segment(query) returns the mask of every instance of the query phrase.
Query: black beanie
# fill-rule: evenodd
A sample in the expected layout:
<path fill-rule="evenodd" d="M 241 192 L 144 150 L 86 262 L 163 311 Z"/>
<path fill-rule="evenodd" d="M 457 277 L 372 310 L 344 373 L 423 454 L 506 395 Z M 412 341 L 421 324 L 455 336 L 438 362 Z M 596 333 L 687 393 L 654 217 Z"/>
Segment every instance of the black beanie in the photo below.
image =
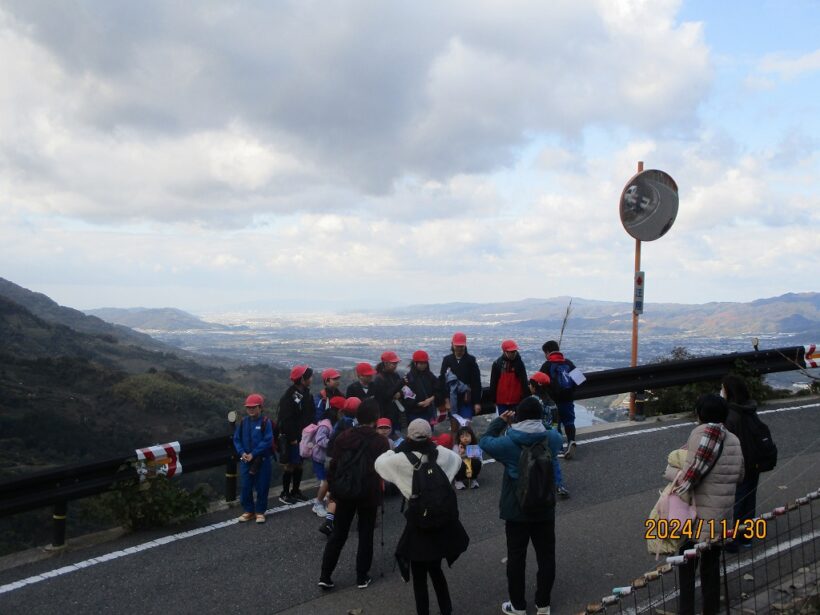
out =
<path fill-rule="evenodd" d="M 543 404 L 535 397 L 531 396 L 524 399 L 518 406 L 516 412 L 517 419 L 520 421 L 527 420 L 537 420 L 542 418 L 543 414 Z"/>

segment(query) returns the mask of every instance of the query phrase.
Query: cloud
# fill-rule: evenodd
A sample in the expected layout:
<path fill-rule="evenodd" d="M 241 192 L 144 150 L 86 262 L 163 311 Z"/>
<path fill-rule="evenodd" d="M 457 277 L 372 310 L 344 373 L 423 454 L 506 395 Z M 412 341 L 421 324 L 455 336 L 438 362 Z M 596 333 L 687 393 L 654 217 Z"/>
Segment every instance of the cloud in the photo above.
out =
<path fill-rule="evenodd" d="M 765 56 L 760 62 L 757 69 L 762 73 L 773 74 L 782 80 L 789 81 L 810 73 L 820 71 L 820 49 L 796 57 L 792 56 L 788 56 L 782 53 L 772 54 Z"/>
<path fill-rule="evenodd" d="M 10 199 L 24 206 L 98 222 L 145 220 L 198 220 L 205 223 L 247 225 L 258 215 L 345 206 L 402 208 L 402 201 L 388 198 L 413 181 L 429 195 L 431 186 L 449 186 L 455 193 L 468 176 L 486 174 L 515 165 L 521 150 L 539 135 L 559 134 L 577 138 L 589 124 L 608 123 L 644 131 L 692 126 L 711 79 L 708 53 L 699 25 L 675 23 L 676 4 L 565 2 L 543 4 L 454 2 L 374 5 L 364 1 L 248 5 L 202 2 L 196 8 L 151 1 L 132 7 L 92 1 L 54 7 L 30 2 L 8 2 L 0 14 L 0 51 L 5 59 L 1 77 L 14 84 L 14 96 L 0 97 L 0 175 Z M 438 215 L 452 195 L 444 193 L 442 206 L 423 209 L 421 215 Z"/>

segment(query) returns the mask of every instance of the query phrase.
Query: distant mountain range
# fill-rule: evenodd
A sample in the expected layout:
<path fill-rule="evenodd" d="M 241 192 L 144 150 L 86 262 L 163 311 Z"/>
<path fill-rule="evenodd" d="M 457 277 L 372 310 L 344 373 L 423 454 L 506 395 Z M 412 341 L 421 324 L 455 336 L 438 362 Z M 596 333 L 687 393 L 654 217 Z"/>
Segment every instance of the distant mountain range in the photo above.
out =
<path fill-rule="evenodd" d="M 187 312 L 174 308 L 101 308 L 84 311 L 88 315 L 97 317 L 105 321 L 134 329 L 146 331 L 156 330 L 167 331 L 202 330 L 226 330 L 230 327 L 216 323 L 207 322 Z"/>
<path fill-rule="evenodd" d="M 666 303 L 646 304 L 641 320 L 642 331 L 661 333 L 686 332 L 701 335 L 763 335 L 781 333 L 820 335 L 820 293 L 789 293 L 784 295 L 745 303 L 717 302 L 695 305 Z M 488 323 L 502 322 L 555 330 L 559 329 L 571 297 L 557 297 L 549 299 L 528 299 L 512 302 L 484 303 L 454 303 L 410 306 L 383 312 L 387 316 L 396 319 Z M 632 321 L 632 303 L 600 301 L 572 298 L 570 325 L 573 329 L 628 330 Z"/>

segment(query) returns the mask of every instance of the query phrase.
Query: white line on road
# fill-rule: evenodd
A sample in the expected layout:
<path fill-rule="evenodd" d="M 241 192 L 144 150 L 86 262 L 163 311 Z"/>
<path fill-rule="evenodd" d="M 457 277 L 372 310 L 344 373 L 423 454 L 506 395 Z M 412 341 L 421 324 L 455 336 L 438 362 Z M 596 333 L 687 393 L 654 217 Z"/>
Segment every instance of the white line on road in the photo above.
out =
<path fill-rule="evenodd" d="M 131 547 L 92 558 L 70 565 L 0 586 L 0 595 L 47 579 L 64 575 L 85 568 L 158 547 L 167 544 L 238 524 L 238 517 L 228 520 L 212 524 L 191 530 L 163 537 Z M 307 501 L 291 505 L 283 506 L 267 510 L 265 514 L 267 516 L 310 505 L 312 501 Z"/>
<path fill-rule="evenodd" d="M 607 435 L 576 441 L 578 446 L 615 439 L 643 435 L 666 430 L 673 429 L 695 425 L 695 422 L 685 422 L 661 427 L 654 427 Z M 815 403 L 797 406 L 790 406 L 761 411 L 757 415 L 761 415 L 806 409 L 811 408 L 820 408 L 820 403 Z"/>
<path fill-rule="evenodd" d="M 158 547 L 163 545 L 193 537 L 237 524 L 239 519 L 235 518 L 212 524 L 191 530 L 163 537 L 121 550 L 99 556 L 0 586 L 0 595 L 52 578 L 60 576 L 102 563 Z M 629 437 L 692 425 L 694 423 L 687 422 L 679 424 L 643 429 L 577 441 L 577 445 L 584 445 L 618 438 Z M 815 403 L 799 406 L 791 406 L 763 411 L 757 414 L 776 413 L 811 408 L 820 407 L 820 403 Z M 283 506 L 267 510 L 265 514 L 269 516 L 309 505 L 312 501 L 307 501 L 291 505 Z"/>

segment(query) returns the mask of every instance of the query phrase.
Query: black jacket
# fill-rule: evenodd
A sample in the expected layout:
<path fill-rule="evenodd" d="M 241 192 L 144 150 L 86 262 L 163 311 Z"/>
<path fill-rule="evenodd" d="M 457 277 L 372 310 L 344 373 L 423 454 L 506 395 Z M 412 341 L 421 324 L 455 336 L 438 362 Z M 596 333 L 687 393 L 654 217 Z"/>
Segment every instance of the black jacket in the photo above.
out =
<path fill-rule="evenodd" d="M 374 467 L 375 459 L 390 448 L 388 440 L 377 432 L 373 427 L 362 425 L 339 433 L 332 441 L 327 454 L 331 459 L 327 475 L 328 482 L 332 493 L 338 461 L 345 451 L 354 451 L 362 447 L 368 447 L 368 472 L 365 479 L 367 483 L 367 495 L 360 503 L 364 506 L 377 506 L 381 503 L 382 495 L 381 480 Z"/>
<path fill-rule="evenodd" d="M 433 413 L 436 407 L 443 399 L 442 393 L 439 387 L 438 379 L 432 374 L 429 369 L 422 372 L 415 372 L 412 370 L 407 374 L 408 386 L 415 394 L 415 399 L 403 399 L 403 405 L 408 413 L 419 414 Z M 435 397 L 433 404 L 425 408 L 418 406 L 418 402 L 423 401 L 431 396 Z"/>
<path fill-rule="evenodd" d="M 474 356 L 467 353 L 458 361 L 453 353 L 443 357 L 439 378 L 439 386 L 445 396 L 449 396 L 449 390 L 446 384 L 445 378 L 445 374 L 448 368 L 452 370 L 459 380 L 470 387 L 469 399 L 465 399 L 467 393 L 459 395 L 459 404 L 464 403 L 477 404 L 481 403 L 482 390 L 481 377 L 480 371 Z"/>
<path fill-rule="evenodd" d="M 404 385 L 404 379 L 396 372 L 389 373 L 381 372 L 375 376 L 372 385 L 372 395 L 376 398 L 379 403 L 380 409 L 380 416 L 390 418 L 394 421 L 394 427 L 397 427 L 396 420 L 399 411 L 394 401 L 394 397 L 396 393 L 400 392 Z"/>
<path fill-rule="evenodd" d="M 744 464 L 745 476 L 747 480 L 754 474 L 758 472 L 755 467 L 751 462 L 752 457 L 750 449 L 750 442 L 744 438 L 746 431 L 743 425 L 745 423 L 754 423 L 760 420 L 757 414 L 757 403 L 753 400 L 749 400 L 743 404 L 739 404 L 732 402 L 728 403 L 729 410 L 725 425 L 728 430 L 738 437 L 743 455 L 744 459 Z"/>
<path fill-rule="evenodd" d="M 315 409 L 309 389 L 301 389 L 294 384 L 289 387 L 279 401 L 279 408 L 278 423 L 281 433 L 290 442 L 301 439 L 301 431 L 315 420 Z"/>
<path fill-rule="evenodd" d="M 497 388 L 501 374 L 506 367 L 507 359 L 503 354 L 492 364 L 489 394 L 491 402 L 496 403 Z M 516 357 L 512 362 L 512 368 L 520 384 L 521 396 L 522 400 L 530 395 L 526 368 L 519 353 L 516 353 Z"/>
<path fill-rule="evenodd" d="M 369 384 L 367 393 L 366 394 L 362 385 L 358 380 L 348 386 L 346 392 L 346 398 L 356 397 L 363 401 L 367 397 L 374 396 L 374 386 L 372 382 Z"/>

